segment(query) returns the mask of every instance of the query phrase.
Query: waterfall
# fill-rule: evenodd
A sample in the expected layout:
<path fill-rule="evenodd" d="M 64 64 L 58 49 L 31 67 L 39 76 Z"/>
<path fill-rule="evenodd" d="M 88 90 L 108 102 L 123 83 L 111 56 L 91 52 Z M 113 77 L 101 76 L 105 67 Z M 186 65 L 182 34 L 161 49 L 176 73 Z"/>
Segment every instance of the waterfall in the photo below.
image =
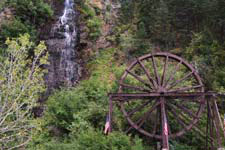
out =
<path fill-rule="evenodd" d="M 49 70 L 47 77 L 47 84 L 49 88 L 55 88 L 63 85 L 64 86 L 73 86 L 78 80 L 80 76 L 79 69 L 80 68 L 78 62 L 76 47 L 77 43 L 77 27 L 76 23 L 77 15 L 75 9 L 74 11 L 74 7 L 75 5 L 74 0 L 65 0 L 64 5 L 64 9 L 62 14 L 59 18 L 57 22 L 53 25 L 50 35 L 51 33 L 50 38 L 47 42 L 49 53 L 49 57 L 50 65 L 48 70 Z"/>

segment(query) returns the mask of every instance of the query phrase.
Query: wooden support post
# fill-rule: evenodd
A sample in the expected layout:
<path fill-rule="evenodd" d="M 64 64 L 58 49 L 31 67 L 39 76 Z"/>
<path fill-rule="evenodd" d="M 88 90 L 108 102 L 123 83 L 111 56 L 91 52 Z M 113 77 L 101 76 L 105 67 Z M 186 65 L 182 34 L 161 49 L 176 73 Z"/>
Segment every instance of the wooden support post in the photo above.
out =
<path fill-rule="evenodd" d="M 208 101 L 209 105 L 208 109 L 210 116 L 210 135 L 212 139 L 216 139 L 211 143 L 211 150 L 213 150 L 217 148 L 221 148 L 222 146 L 221 136 L 220 132 L 219 128 L 220 130 L 219 123 L 220 125 L 219 121 L 218 110 L 217 105 L 215 101 L 215 99 Z M 217 137 L 214 137 L 215 136 Z"/>
<path fill-rule="evenodd" d="M 215 110 L 217 115 L 216 115 L 218 120 L 218 124 L 219 124 L 221 129 L 223 133 L 224 139 L 225 141 L 225 120 L 224 122 L 224 126 L 220 116 L 219 110 L 217 105 L 216 100 L 213 101 L 214 103 Z M 225 119 L 225 114 L 224 116 L 224 121 Z"/>
<path fill-rule="evenodd" d="M 212 97 L 215 99 L 212 100 L 214 113 L 214 118 L 215 122 L 214 123 L 217 136 L 218 148 L 221 148 L 222 146 L 222 138 L 221 133 L 223 129 L 221 120 L 219 112 L 215 98 L 216 97 Z"/>
<path fill-rule="evenodd" d="M 209 150 L 208 143 L 208 134 L 210 133 L 208 133 L 210 125 L 209 127 L 209 118 L 210 120 L 209 111 L 209 104 L 207 99 L 207 120 L 206 133 L 206 144 L 205 149 L 208 150 Z"/>
<path fill-rule="evenodd" d="M 168 134 L 168 125 L 166 116 L 165 107 L 165 101 L 163 97 L 160 97 L 161 107 L 161 115 L 162 129 L 161 128 L 162 132 L 161 130 L 162 134 L 162 150 L 169 150 Z"/>
<path fill-rule="evenodd" d="M 224 136 L 224 141 L 225 139 L 225 113 L 224 116 L 224 122 L 223 129 L 224 131 L 223 130 Z"/>
<path fill-rule="evenodd" d="M 210 137 L 213 139 L 214 139 L 213 130 L 213 125 L 212 121 L 213 115 L 211 110 L 210 101 L 207 99 L 208 106 L 207 107 L 208 116 L 209 122 L 207 123 L 209 123 Z M 210 150 L 213 150 L 214 146 L 214 141 L 212 140 L 210 143 L 211 143 L 211 147 Z"/>
<path fill-rule="evenodd" d="M 112 100 L 112 96 L 109 96 L 109 122 L 110 126 L 109 129 L 109 133 L 112 132 L 112 117 L 113 107 Z"/>

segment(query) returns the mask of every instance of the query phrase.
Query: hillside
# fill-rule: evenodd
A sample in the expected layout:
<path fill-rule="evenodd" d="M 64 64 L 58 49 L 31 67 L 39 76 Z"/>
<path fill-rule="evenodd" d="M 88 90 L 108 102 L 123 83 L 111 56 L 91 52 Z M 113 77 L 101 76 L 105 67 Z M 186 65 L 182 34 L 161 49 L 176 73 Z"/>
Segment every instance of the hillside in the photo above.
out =
<path fill-rule="evenodd" d="M 164 93 L 167 89 L 193 86 L 198 83 L 204 85 L 193 89 L 183 89 L 184 92 L 194 92 L 213 91 L 225 94 L 225 2 L 221 0 L 163 0 L 157 1 L 149 0 L 27 0 L 1 0 L 0 5 L 0 64 L 1 68 L 0 79 L 0 150 L 12 149 L 18 150 L 117 150 L 150 150 L 161 149 L 161 140 L 147 137 L 130 127 L 118 104 L 114 106 L 112 125 L 113 133 L 104 134 L 104 130 L 107 119 L 109 104 L 108 94 L 120 91 L 134 93 L 138 91 L 153 92 L 160 92 Z M 173 98 L 172 106 L 166 105 L 169 128 L 168 134 L 183 130 L 187 133 L 178 138 L 169 139 L 169 146 L 171 150 L 205 150 L 206 140 L 210 146 L 211 139 L 206 137 L 207 120 L 206 103 L 194 98 L 181 103 L 179 98 Z M 150 130 L 155 134 L 160 134 L 162 125 L 160 121 L 162 116 L 160 106 L 152 111 L 151 117 L 144 117 L 145 121 L 140 126 L 146 131 Z M 167 72 L 172 77 L 164 77 L 167 59 L 173 58 L 171 56 L 155 57 L 155 62 L 152 56 L 142 62 L 144 66 L 136 59 L 146 54 L 154 54 L 160 52 L 171 53 L 184 59 L 193 66 L 190 78 L 182 82 L 189 71 L 185 61 L 169 60 Z M 139 109 L 139 105 L 154 107 L 154 102 L 145 103 L 141 101 L 130 102 L 124 107 L 127 112 L 133 109 Z M 189 124 L 200 115 L 200 120 L 188 133 L 178 118 L 184 118 L 183 123 Z M 223 98 L 218 98 L 217 101 L 221 119 L 225 111 L 225 102 Z M 137 112 L 131 119 L 138 121 L 139 117 L 147 111 L 147 107 Z M 143 83 L 149 79 L 144 67 L 148 68 L 149 73 L 154 79 L 150 80 L 150 87 Z M 128 75 L 124 76 L 125 85 L 121 85 L 120 79 L 125 71 Z M 130 64 L 137 60 L 137 66 L 127 69 Z M 137 81 L 129 70 L 133 70 L 133 74 L 138 74 Z M 200 107 L 205 108 L 201 114 L 197 112 Z M 186 108 L 197 114 L 191 114 L 187 111 L 182 111 Z M 216 132 L 210 131 L 216 140 Z M 159 89 L 155 84 L 161 84 Z M 224 139 L 221 144 L 225 146 Z M 161 79 L 156 76 L 157 72 Z M 176 78 L 179 84 L 175 83 Z M 199 74 L 199 78 L 194 74 Z M 178 108 L 183 106 L 183 110 Z M 194 101 L 198 101 L 197 105 Z"/>

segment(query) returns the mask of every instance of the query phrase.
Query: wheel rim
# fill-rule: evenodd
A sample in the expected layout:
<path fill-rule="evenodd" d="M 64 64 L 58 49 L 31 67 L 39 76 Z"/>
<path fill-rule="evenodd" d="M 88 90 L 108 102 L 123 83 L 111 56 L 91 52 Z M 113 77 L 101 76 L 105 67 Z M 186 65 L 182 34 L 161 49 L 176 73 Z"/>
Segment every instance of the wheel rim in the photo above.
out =
<path fill-rule="evenodd" d="M 146 93 L 155 92 L 159 93 L 174 92 L 204 92 L 204 88 L 201 80 L 195 69 L 183 59 L 175 55 L 167 53 L 156 53 L 154 54 L 150 54 L 140 57 L 129 66 L 126 70 L 122 76 L 120 80 L 119 93 Z M 159 108 L 160 102 L 158 97 L 149 100 L 140 102 L 135 102 L 135 107 L 128 108 L 133 104 L 128 104 L 125 102 L 120 102 L 121 111 L 126 118 L 131 127 L 128 130 L 129 132 L 132 127 L 141 133 L 147 136 L 156 138 L 161 140 L 162 136 L 158 131 L 159 127 L 157 128 L 160 124 Z M 170 121 L 174 121 L 181 127 L 177 129 L 174 128 L 169 129 L 169 137 L 174 138 L 182 135 L 189 130 L 196 124 L 199 119 L 201 114 L 204 107 L 204 98 L 202 97 L 191 99 L 169 99 L 165 100 L 165 110 L 168 120 L 168 124 L 170 124 Z M 148 126 L 146 122 L 150 120 L 154 123 Z M 132 77 L 133 79 L 128 82 L 128 78 Z M 153 122 L 151 117 L 155 118 Z M 185 117 L 187 120 L 183 121 Z M 134 84 L 132 82 L 135 80 Z"/>

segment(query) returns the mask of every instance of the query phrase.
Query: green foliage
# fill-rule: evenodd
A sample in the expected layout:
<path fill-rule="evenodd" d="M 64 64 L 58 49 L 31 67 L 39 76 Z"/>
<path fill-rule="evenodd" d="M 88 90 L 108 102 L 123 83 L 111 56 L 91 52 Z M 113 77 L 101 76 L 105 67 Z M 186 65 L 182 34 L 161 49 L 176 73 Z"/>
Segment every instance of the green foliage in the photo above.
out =
<path fill-rule="evenodd" d="M 118 108 L 115 107 L 113 124 L 114 129 L 121 132 L 115 132 L 106 137 L 102 132 L 105 123 L 105 119 L 108 109 L 108 98 L 107 93 L 112 92 L 116 92 L 118 84 L 115 82 L 127 66 L 123 65 L 124 58 L 137 57 L 147 53 L 152 52 L 154 47 L 166 49 L 175 49 L 181 55 L 192 61 L 199 74 L 203 77 L 206 82 L 207 90 L 212 90 L 224 91 L 225 80 L 224 45 L 224 27 L 225 23 L 224 19 L 225 9 L 223 0 L 165 0 L 155 1 L 149 0 L 145 1 L 139 0 L 120 0 L 122 7 L 118 14 L 120 18 L 112 30 L 113 36 L 108 38 L 118 44 L 118 50 L 114 49 L 107 49 L 101 52 L 97 52 L 92 61 L 88 63 L 86 67 L 89 72 L 89 76 L 87 80 L 81 81 L 79 85 L 74 88 L 57 90 L 51 95 L 46 103 L 46 109 L 44 117 L 36 120 L 31 120 L 36 129 L 32 131 L 33 139 L 29 146 L 30 150 L 63 150 L 61 149 L 75 150 L 142 150 L 147 148 L 143 146 L 141 139 L 125 135 L 120 130 L 127 125 Z M 7 4 L 15 9 L 16 15 L 13 21 L 8 23 L 3 24 L 1 31 L 1 39 L 5 39 L 8 37 L 17 37 L 19 34 L 28 32 L 35 35 L 35 30 L 48 20 L 52 15 L 52 9 L 42 0 L 10 0 Z M 103 23 L 99 16 L 100 10 L 91 5 L 89 0 L 80 1 L 81 4 L 79 9 L 87 27 L 86 31 L 90 40 L 96 41 L 101 34 L 101 30 Z M 196 132 L 189 132 L 182 138 L 170 141 L 171 149 L 174 150 L 204 149 L 202 146 L 204 141 Z M 171 129 L 175 130 L 179 128 L 178 124 L 174 119 L 170 119 Z M 206 116 L 202 116 L 202 121 L 198 124 L 203 131 L 206 123 Z M 126 83 L 137 84 L 132 78 L 128 78 Z M 33 45 L 28 44 L 23 49 L 32 49 Z M 175 78 L 180 77 L 184 74 L 177 72 Z M 159 74 L 162 75 L 162 68 L 158 68 Z M 40 90 L 38 86 L 29 90 Z M 107 10 L 113 11 L 109 4 Z M 23 95 L 23 100 L 27 99 L 27 95 Z M 26 56 L 20 60 L 27 60 Z M 170 72 L 176 68 L 169 68 Z M 187 85 L 191 82 L 181 83 Z M 38 49 L 45 48 L 41 45 Z M 15 49 L 21 45 L 18 43 Z M 186 105 L 189 109 L 192 105 Z M 16 89 L 17 95 L 20 90 Z M 5 61 L 1 57 L 0 61 Z M 138 69 L 137 73 L 142 73 Z"/>
<path fill-rule="evenodd" d="M 68 129 L 74 119 L 74 114 L 78 112 L 85 107 L 86 107 L 87 102 L 85 101 L 86 99 L 86 97 L 80 88 L 76 88 L 76 89 L 72 91 L 68 90 L 57 91 L 53 96 L 51 96 L 47 102 L 48 104 L 48 109 L 46 112 L 45 117 L 47 118 L 45 123 L 56 126 L 60 128 Z"/>
<path fill-rule="evenodd" d="M 0 11 L 4 8 L 6 1 L 7 0 L 1 0 L 0 3 Z"/>
<path fill-rule="evenodd" d="M 81 8 L 79 9 L 84 16 L 86 18 L 90 18 L 96 16 L 96 12 L 95 11 L 90 5 L 87 4 L 90 3 L 86 0 L 86 1 L 81 3 Z"/>
<path fill-rule="evenodd" d="M 173 150 L 196 150 L 195 147 L 193 147 L 188 145 L 182 144 L 177 143 L 179 142 L 173 141 L 170 143 L 170 149 Z"/>
<path fill-rule="evenodd" d="M 42 0 L 9 0 L 8 3 L 9 6 L 14 8 L 16 12 L 18 18 L 22 20 L 25 23 L 32 24 L 38 26 L 42 25 L 44 23 L 50 18 L 52 17 L 53 13 L 53 12 L 50 6 Z"/>
<path fill-rule="evenodd" d="M 161 48 L 166 49 L 178 48 L 183 48 L 189 44 L 191 40 L 191 36 L 193 32 L 197 32 L 206 31 L 210 32 L 218 42 L 224 43 L 224 11 L 225 13 L 224 1 L 218 0 L 213 1 L 205 0 L 195 0 L 197 1 L 189 0 L 163 0 L 155 1 L 149 0 L 144 2 L 140 0 L 133 1 L 125 0 L 121 0 L 122 6 L 120 13 L 120 23 L 124 24 L 128 24 L 137 26 L 140 22 L 144 23 L 148 37 L 151 41 L 154 44 Z"/>
<path fill-rule="evenodd" d="M 144 147 L 141 140 L 136 137 L 133 141 L 130 137 L 120 133 L 116 132 L 113 133 L 108 136 L 104 135 L 101 131 L 96 131 L 92 129 L 86 129 L 88 130 L 84 130 L 79 134 L 78 134 L 74 137 L 72 136 L 69 140 L 63 141 L 52 140 L 52 141 L 45 142 L 39 145 L 39 147 L 31 149 L 29 150 L 60 150 L 64 149 L 69 150 L 144 150 Z"/>
<path fill-rule="evenodd" d="M 115 132 L 107 136 L 102 133 L 108 108 L 108 102 L 107 93 L 116 89 L 114 77 L 120 75 L 123 68 L 123 66 L 117 66 L 118 61 L 113 57 L 116 53 L 115 49 L 108 49 L 107 51 L 103 52 L 94 60 L 89 63 L 88 67 L 90 68 L 91 74 L 89 79 L 81 82 L 76 88 L 68 89 L 57 91 L 51 96 L 49 98 L 47 102 L 47 106 L 44 117 L 37 120 L 38 128 L 33 134 L 33 139 L 29 147 L 30 149 L 47 150 L 56 149 L 87 150 L 85 149 L 94 150 L 119 150 L 143 150 L 144 148 L 140 139 L 136 137 L 134 139 L 122 133 Z M 113 72 L 118 72 L 114 76 Z"/>
<path fill-rule="evenodd" d="M 15 149 L 24 146 L 30 140 L 31 132 L 34 126 L 32 117 L 30 113 L 32 109 L 35 105 L 40 93 L 44 92 L 45 88 L 44 84 L 43 77 L 46 72 L 46 70 L 40 68 L 40 65 L 47 64 L 48 56 L 43 54 L 47 47 L 42 42 L 34 48 L 34 54 L 32 58 L 28 59 L 28 51 L 35 45 L 30 40 L 30 35 L 26 34 L 16 39 L 9 39 L 6 41 L 7 49 L 4 51 L 4 55 L 1 56 L 0 63 L 1 68 L 0 73 L 0 102 L 1 108 L 0 123 L 0 147 L 3 149 Z"/>
<path fill-rule="evenodd" d="M 96 39 L 101 36 L 101 28 L 103 23 L 101 19 L 97 15 L 99 12 L 99 10 L 94 8 L 95 7 L 91 6 L 90 1 L 86 0 L 87 1 L 82 2 L 80 7 L 79 10 L 81 12 L 84 22 L 86 23 L 88 35 L 90 39 L 96 41 L 94 40 L 98 40 Z"/>
<path fill-rule="evenodd" d="M 36 31 L 33 26 L 32 26 L 22 23 L 20 19 L 13 19 L 12 21 L 4 22 L 6 23 L 2 24 L 1 29 L 0 39 L 1 41 L 5 41 L 8 37 L 19 37 L 20 34 L 30 33 L 30 34 L 33 40 L 35 38 L 37 33 L 36 32 Z"/>
<path fill-rule="evenodd" d="M 146 38 L 143 38 L 146 36 L 144 32 L 144 28 L 140 28 L 141 32 L 139 32 L 139 29 L 137 32 L 130 30 L 127 31 L 129 32 L 126 32 L 120 35 L 119 39 L 121 50 L 126 53 L 127 58 L 132 57 L 138 57 L 151 52 L 152 48 L 152 45 L 150 40 Z M 134 34 L 138 33 L 137 34 L 137 35 Z"/>
<path fill-rule="evenodd" d="M 93 18 L 87 20 L 87 26 L 89 29 L 89 36 L 92 40 L 96 40 L 101 34 L 101 29 L 102 23 L 101 19 L 97 17 L 93 17 Z"/>
<path fill-rule="evenodd" d="M 47 102 L 48 108 L 45 115 L 46 118 L 45 123 L 69 130 L 69 129 L 73 122 L 77 117 L 81 116 L 88 121 L 94 126 L 103 125 L 105 120 L 105 114 L 107 110 L 108 101 L 107 98 L 107 93 L 113 89 L 111 88 L 115 88 L 114 77 L 115 75 L 111 72 L 117 72 L 121 73 L 122 67 L 117 67 L 115 63 L 109 64 L 110 61 L 115 61 L 113 57 L 115 50 L 110 48 L 108 51 L 100 55 L 99 58 L 93 61 L 89 65 L 89 67 L 92 72 L 90 79 L 81 82 L 80 85 L 73 89 L 68 90 L 56 91 L 54 95 L 50 96 Z"/>
<path fill-rule="evenodd" d="M 87 150 L 85 149 L 92 150 L 97 150 L 95 149 L 102 150 L 144 150 L 144 148 L 140 139 L 136 138 L 135 137 L 134 142 L 131 142 L 131 138 L 121 133 L 115 132 L 111 134 L 108 136 L 103 135 L 101 132 L 97 131 L 90 130 L 82 133 L 78 136 L 78 141 L 80 142 L 76 145 L 78 145 L 78 149 L 83 150 Z"/>
<path fill-rule="evenodd" d="M 207 88 L 210 88 L 210 90 L 218 90 L 222 92 L 224 88 L 225 82 L 223 78 L 225 74 L 225 62 L 224 64 L 225 55 L 223 51 L 224 48 L 220 45 L 218 41 L 214 40 L 213 39 L 209 34 L 205 33 L 199 33 L 194 35 L 189 47 L 187 47 L 185 56 L 188 56 L 189 60 L 193 60 L 196 65 L 197 69 L 199 69 L 199 72 L 204 79 L 206 83 Z"/>
<path fill-rule="evenodd" d="M 120 22 L 125 23 L 123 24 L 129 23 L 131 22 L 135 14 L 134 15 L 135 9 L 135 3 L 134 3 L 129 0 L 120 0 L 121 5 L 122 7 L 120 17 Z"/>
<path fill-rule="evenodd" d="M 37 36 L 37 32 L 38 28 L 48 21 L 53 15 L 53 11 L 49 5 L 42 0 L 9 0 L 4 3 L 0 3 L 5 7 L 9 7 L 14 12 L 11 19 L 9 20 L 3 20 L 0 31 L 1 32 L 0 37 L 1 44 L 2 43 L 8 38 L 18 37 L 21 34 L 27 33 L 31 36 L 32 40 L 36 40 Z"/>

